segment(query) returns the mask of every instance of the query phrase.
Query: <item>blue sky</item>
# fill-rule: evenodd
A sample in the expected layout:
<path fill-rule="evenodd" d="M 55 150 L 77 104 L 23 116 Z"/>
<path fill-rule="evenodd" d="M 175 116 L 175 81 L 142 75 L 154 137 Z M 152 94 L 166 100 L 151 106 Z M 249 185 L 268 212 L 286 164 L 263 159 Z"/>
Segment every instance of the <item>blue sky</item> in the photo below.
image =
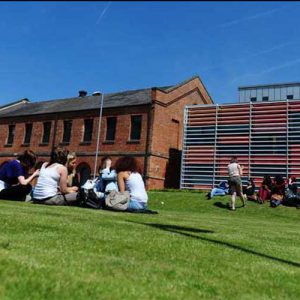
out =
<path fill-rule="evenodd" d="M 163 86 L 175 84 L 195 75 L 199 75 L 215 102 L 222 103 L 237 101 L 237 86 L 300 81 L 300 2 L 181 2 L 0 2 L 0 105 L 26 97 L 33 101 L 64 98 L 77 96 L 78 90 L 84 89 L 91 93 L 97 90 L 106 93 L 157 86 Z"/>

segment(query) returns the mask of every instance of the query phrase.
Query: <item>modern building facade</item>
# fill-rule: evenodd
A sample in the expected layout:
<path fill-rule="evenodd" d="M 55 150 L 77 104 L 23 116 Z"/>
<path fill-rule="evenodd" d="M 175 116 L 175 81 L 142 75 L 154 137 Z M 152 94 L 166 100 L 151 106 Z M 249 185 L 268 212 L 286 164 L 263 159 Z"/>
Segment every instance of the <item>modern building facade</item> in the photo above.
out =
<path fill-rule="evenodd" d="M 300 173 L 300 100 L 286 100 L 284 101 L 253 102 L 219 105 L 204 105 L 187 106 L 185 109 L 182 157 L 181 189 L 209 189 L 223 180 L 227 180 L 227 166 L 232 156 L 237 156 L 240 164 L 244 166 L 244 181 L 248 177 L 252 177 L 258 186 L 261 183 L 263 176 L 267 174 L 271 176 L 280 175 L 284 176 L 295 175 L 299 183 Z"/>
<path fill-rule="evenodd" d="M 183 119 L 183 112 L 186 105 L 201 104 L 205 105 L 213 103 L 211 98 L 199 77 L 195 76 L 177 85 L 165 87 L 158 87 L 108 94 L 104 95 L 103 115 L 101 123 L 98 166 L 103 156 L 110 155 L 114 163 L 117 158 L 127 155 L 133 155 L 138 159 L 143 167 L 143 173 L 148 188 L 179 187 L 181 147 L 182 143 Z M 82 179 L 87 177 L 92 173 L 94 168 L 99 120 L 100 94 L 88 95 L 81 90 L 79 97 L 37 102 L 31 102 L 25 99 L 0 107 L 0 163 L 15 157 L 26 149 L 31 149 L 37 153 L 40 161 L 48 160 L 52 147 L 63 144 L 68 150 L 76 152 L 78 157 L 78 171 Z"/>
<path fill-rule="evenodd" d="M 239 102 L 243 103 L 251 101 L 254 102 L 261 102 L 274 101 L 300 99 L 300 82 L 296 82 L 294 83 L 272 84 L 268 85 L 264 85 L 246 86 L 238 88 L 239 98 Z"/>

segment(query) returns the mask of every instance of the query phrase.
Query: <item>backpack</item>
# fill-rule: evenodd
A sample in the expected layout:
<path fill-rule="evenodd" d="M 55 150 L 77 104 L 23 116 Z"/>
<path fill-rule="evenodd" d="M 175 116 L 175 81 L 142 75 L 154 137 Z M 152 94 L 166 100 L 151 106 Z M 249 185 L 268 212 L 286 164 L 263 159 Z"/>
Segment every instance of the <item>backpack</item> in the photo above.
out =
<path fill-rule="evenodd" d="M 123 211 L 127 210 L 129 205 L 130 199 L 130 195 L 128 191 L 122 192 L 118 192 L 114 190 L 107 195 L 105 199 L 105 203 L 107 208 L 112 210 Z"/>
<path fill-rule="evenodd" d="M 88 180 L 79 190 L 77 195 L 78 203 L 79 201 L 79 206 L 86 208 L 101 209 L 102 207 L 102 203 L 100 199 L 96 194 L 94 190 L 95 182 L 91 180 Z"/>

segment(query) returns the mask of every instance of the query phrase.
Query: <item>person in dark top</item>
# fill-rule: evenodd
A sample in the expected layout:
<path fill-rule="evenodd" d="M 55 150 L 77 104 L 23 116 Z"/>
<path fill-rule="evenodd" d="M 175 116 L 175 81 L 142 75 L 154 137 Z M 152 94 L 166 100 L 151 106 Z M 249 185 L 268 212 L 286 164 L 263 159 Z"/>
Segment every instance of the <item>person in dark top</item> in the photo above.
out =
<path fill-rule="evenodd" d="M 32 175 L 26 178 L 30 169 L 33 168 L 36 162 L 36 156 L 34 152 L 30 150 L 26 150 L 22 155 L 18 156 L 16 160 L 12 160 L 3 164 L 0 169 L 0 199 L 4 200 L 8 200 L 25 201 L 26 196 L 30 193 L 32 188 L 30 183 L 35 177 L 39 175 L 39 170 L 34 171 Z"/>
<path fill-rule="evenodd" d="M 298 187 L 295 176 L 291 176 L 288 178 L 287 187 L 285 193 L 285 197 L 283 202 L 282 203 L 283 205 L 290 206 L 296 206 L 296 208 L 300 208 L 300 197 L 298 193 Z"/>
<path fill-rule="evenodd" d="M 244 186 L 243 189 L 243 193 L 248 200 L 256 201 L 257 199 L 257 197 L 255 191 L 255 184 L 252 178 L 249 178 L 247 182 L 247 186 Z"/>
<path fill-rule="evenodd" d="M 283 202 L 285 194 L 285 181 L 281 175 L 277 175 L 274 179 L 274 182 L 271 193 L 271 199 L 270 206 L 274 208 L 275 207 L 279 206 Z"/>

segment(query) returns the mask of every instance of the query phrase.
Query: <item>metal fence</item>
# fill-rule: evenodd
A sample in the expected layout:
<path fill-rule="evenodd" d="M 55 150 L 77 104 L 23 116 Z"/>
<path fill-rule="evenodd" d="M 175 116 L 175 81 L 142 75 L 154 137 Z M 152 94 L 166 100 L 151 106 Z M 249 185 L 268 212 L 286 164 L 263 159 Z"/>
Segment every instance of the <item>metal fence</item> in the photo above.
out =
<path fill-rule="evenodd" d="M 209 189 L 223 180 L 227 180 L 227 166 L 232 156 L 237 156 L 240 164 L 244 166 L 244 180 L 251 176 L 257 185 L 261 183 L 263 176 L 267 174 L 271 176 L 281 175 L 285 177 L 292 175 L 300 178 L 300 100 L 278 101 L 254 103 L 253 102 L 221 105 L 197 105 L 185 107 L 182 157 L 181 176 L 180 185 L 182 189 Z"/>

